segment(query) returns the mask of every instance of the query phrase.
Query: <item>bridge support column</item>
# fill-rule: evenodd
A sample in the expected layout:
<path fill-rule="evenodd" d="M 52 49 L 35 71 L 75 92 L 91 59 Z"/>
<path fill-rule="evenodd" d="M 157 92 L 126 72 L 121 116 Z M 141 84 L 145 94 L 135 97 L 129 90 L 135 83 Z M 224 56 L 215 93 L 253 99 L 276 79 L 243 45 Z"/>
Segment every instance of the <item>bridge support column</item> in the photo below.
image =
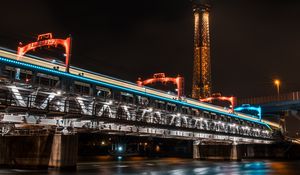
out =
<path fill-rule="evenodd" d="M 200 155 L 200 141 L 198 140 L 194 141 L 193 142 L 193 159 L 200 159 L 201 158 Z"/>
<path fill-rule="evenodd" d="M 78 136 L 76 135 L 69 135 L 55 134 L 53 138 L 49 162 L 48 166 L 50 167 L 61 168 L 76 168 L 77 161 L 78 147 Z"/>
<path fill-rule="evenodd" d="M 0 136 L 0 166 L 4 166 L 14 168 L 45 168 L 49 167 L 64 168 L 72 168 L 76 167 L 78 144 L 77 135 L 47 134 L 49 135 L 33 135 L 19 136 Z"/>
<path fill-rule="evenodd" d="M 289 111 L 285 111 L 283 115 L 280 116 L 280 120 L 279 122 L 281 133 L 284 135 L 282 136 L 286 136 L 287 132 L 286 134 L 286 119 L 289 115 Z"/>
<path fill-rule="evenodd" d="M 237 161 L 235 160 L 240 160 L 241 159 L 239 154 L 238 147 L 237 143 L 235 142 L 233 142 L 232 145 L 231 149 L 230 160 Z"/>
<path fill-rule="evenodd" d="M 250 144 L 249 143 L 246 147 L 246 152 L 247 150 L 246 154 L 247 158 L 254 158 L 255 154 L 254 149 L 254 145 Z"/>
<path fill-rule="evenodd" d="M 7 139 L 5 137 L 1 136 L 0 137 L 0 166 L 7 165 L 9 161 L 9 146 L 7 142 Z"/>

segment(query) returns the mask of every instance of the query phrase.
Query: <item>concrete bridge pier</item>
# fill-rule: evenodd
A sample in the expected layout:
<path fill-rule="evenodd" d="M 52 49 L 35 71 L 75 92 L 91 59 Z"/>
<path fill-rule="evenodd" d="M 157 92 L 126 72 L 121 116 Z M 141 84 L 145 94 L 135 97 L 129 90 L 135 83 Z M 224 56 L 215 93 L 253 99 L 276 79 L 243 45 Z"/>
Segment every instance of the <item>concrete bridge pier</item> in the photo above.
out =
<path fill-rule="evenodd" d="M 76 135 L 68 135 L 56 134 L 53 136 L 53 140 L 50 155 L 48 167 L 63 168 L 76 168 L 77 163 L 78 147 L 78 136 Z"/>
<path fill-rule="evenodd" d="M 196 140 L 194 141 L 193 142 L 193 159 L 200 159 L 201 158 L 200 155 L 200 140 Z"/>
<path fill-rule="evenodd" d="M 241 149 L 237 142 L 233 142 L 232 144 L 217 143 L 213 144 L 210 143 L 206 144 L 201 144 L 201 140 L 197 140 L 193 142 L 193 159 L 212 160 L 230 160 L 234 161 L 241 160 L 241 153 L 240 149 Z"/>
<path fill-rule="evenodd" d="M 44 135 L 19 135 L 15 136 L 11 135 L 4 136 L 0 136 L 0 166 L 15 168 L 46 168 L 50 167 L 59 168 L 76 168 L 77 159 L 78 151 L 78 135 L 48 134 Z"/>
<path fill-rule="evenodd" d="M 244 156 L 248 158 L 254 158 L 255 156 L 254 145 L 250 144 L 249 144 L 247 145 L 246 146 L 246 154 Z"/>
<path fill-rule="evenodd" d="M 241 157 L 238 150 L 238 144 L 235 142 L 233 142 L 231 146 L 230 160 L 237 161 L 237 160 L 241 160 Z"/>

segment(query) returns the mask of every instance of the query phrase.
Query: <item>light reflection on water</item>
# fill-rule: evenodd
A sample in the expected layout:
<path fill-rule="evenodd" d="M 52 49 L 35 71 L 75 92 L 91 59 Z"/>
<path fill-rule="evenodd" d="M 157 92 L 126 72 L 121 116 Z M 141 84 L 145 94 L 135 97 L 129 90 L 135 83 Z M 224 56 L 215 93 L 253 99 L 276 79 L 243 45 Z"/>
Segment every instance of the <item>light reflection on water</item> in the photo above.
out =
<path fill-rule="evenodd" d="M 248 175 L 282 174 L 298 174 L 298 168 L 300 165 L 300 161 L 272 161 L 268 160 L 248 161 L 233 162 L 229 161 L 199 161 L 190 159 L 172 158 L 165 158 L 153 160 L 140 159 L 136 159 L 117 161 L 108 161 L 86 162 L 82 162 L 78 163 L 77 170 L 72 172 L 68 171 L 59 171 L 54 169 L 44 170 L 31 170 L 9 169 L 0 169 L 0 174 L 9 175 L 7 174 L 34 175 L 38 174 L 53 175 L 61 174 L 64 175 L 90 175 L 107 174 L 124 175 L 122 174 L 131 175 L 187 175 L 210 175 L 214 174 L 221 175 L 241 175 L 239 174 Z"/>

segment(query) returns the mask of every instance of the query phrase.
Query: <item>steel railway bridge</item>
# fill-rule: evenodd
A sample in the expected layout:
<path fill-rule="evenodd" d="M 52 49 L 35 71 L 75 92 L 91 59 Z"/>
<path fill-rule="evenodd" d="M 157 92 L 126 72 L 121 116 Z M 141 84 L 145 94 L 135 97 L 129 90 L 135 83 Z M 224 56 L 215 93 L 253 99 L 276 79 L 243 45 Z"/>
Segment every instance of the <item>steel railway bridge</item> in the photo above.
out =
<path fill-rule="evenodd" d="M 23 136 L 46 135 L 52 133 L 59 135 L 59 141 L 55 140 L 56 146 L 63 143 L 62 138 L 69 135 L 73 136 L 81 132 L 98 132 L 110 134 L 159 137 L 164 138 L 174 138 L 194 141 L 194 157 L 199 159 L 198 146 L 201 142 L 209 142 L 214 143 L 221 142 L 231 144 L 235 150 L 238 143 L 251 144 L 255 143 L 264 144 L 271 144 L 275 139 L 275 133 L 280 127 L 276 124 L 259 119 L 254 116 L 233 112 L 227 109 L 186 98 L 178 98 L 177 96 L 143 86 L 95 73 L 75 67 L 66 68 L 65 65 L 33 56 L 23 56 L 20 60 L 14 51 L 2 48 L 0 52 L 0 133 L 4 136 Z M 61 163 L 61 157 L 55 157 L 49 166 L 62 166 L 73 165 L 74 161 Z M 232 154 L 232 159 L 237 159 L 236 150 Z"/>

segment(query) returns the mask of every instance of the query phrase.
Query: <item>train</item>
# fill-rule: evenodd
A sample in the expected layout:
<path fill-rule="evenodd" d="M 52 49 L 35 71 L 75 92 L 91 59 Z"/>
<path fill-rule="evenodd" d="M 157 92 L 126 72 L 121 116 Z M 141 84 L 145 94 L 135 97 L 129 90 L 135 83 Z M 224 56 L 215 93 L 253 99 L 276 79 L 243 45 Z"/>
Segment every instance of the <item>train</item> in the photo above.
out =
<path fill-rule="evenodd" d="M 0 62 L 5 64 L 12 65 L 19 67 L 23 67 L 31 69 L 35 69 L 44 72 L 61 76 L 65 76 L 82 81 L 103 86 L 108 88 L 112 88 L 139 95 L 160 100 L 205 111 L 219 114 L 252 122 L 272 128 L 279 128 L 279 125 L 275 123 L 261 119 L 251 115 L 238 112 L 235 112 L 230 109 L 215 105 L 199 101 L 194 99 L 183 97 L 179 97 L 175 94 L 170 93 L 145 86 L 138 86 L 138 84 L 127 81 L 122 80 L 105 75 L 80 68 L 72 66 L 70 66 L 68 73 L 65 65 L 59 62 L 45 59 L 31 55 L 27 55 L 23 56 L 19 59 L 15 51 L 5 48 L 0 48 Z"/>

